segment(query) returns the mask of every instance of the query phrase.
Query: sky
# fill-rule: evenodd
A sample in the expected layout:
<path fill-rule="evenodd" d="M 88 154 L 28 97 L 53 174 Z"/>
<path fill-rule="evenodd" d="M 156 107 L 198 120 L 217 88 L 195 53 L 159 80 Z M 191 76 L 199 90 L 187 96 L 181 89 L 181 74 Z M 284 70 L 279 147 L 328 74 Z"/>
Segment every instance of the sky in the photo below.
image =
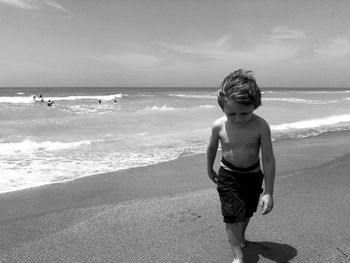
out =
<path fill-rule="evenodd" d="M 346 0 L 215 0 L 13 0 L 0 0 L 0 87 L 68 87 L 72 86 L 87 87 L 218 87 L 227 74 L 240 68 L 253 71 L 260 87 L 350 87 L 350 1 Z"/>

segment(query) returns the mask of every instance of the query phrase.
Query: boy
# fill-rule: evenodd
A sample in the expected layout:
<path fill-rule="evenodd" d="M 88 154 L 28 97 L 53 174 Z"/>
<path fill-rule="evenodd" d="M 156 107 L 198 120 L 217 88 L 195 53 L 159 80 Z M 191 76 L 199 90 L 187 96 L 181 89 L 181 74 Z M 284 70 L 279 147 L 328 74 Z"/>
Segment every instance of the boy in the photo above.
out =
<path fill-rule="evenodd" d="M 251 71 L 238 70 L 226 76 L 218 91 L 218 102 L 225 115 L 214 122 L 207 152 L 207 171 L 210 178 L 216 183 L 221 203 L 221 208 L 229 240 L 234 256 L 233 263 L 244 263 L 242 249 L 245 245 L 245 232 L 250 219 L 257 208 L 260 195 L 263 191 L 261 186 L 264 178 L 265 187 L 260 204 L 263 214 L 269 213 L 273 207 L 273 191 L 275 172 L 275 160 L 272 145 L 270 128 L 266 121 L 253 113 L 261 104 L 261 92 L 253 76 Z M 222 151 L 221 166 L 217 174 L 213 169 L 219 142 L 220 140 Z M 260 148 L 264 173 L 261 171 L 259 155 Z"/>

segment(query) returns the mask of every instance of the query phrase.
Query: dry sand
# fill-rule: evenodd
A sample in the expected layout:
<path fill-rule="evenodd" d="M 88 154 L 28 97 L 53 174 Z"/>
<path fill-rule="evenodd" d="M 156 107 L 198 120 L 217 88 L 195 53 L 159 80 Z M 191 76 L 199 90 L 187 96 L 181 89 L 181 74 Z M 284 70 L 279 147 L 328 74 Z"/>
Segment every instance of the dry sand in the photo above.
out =
<path fill-rule="evenodd" d="M 218 196 L 214 185 L 208 179 L 205 173 L 205 155 L 197 155 L 155 165 L 84 178 L 66 183 L 56 184 L 0 195 L 0 262 L 190 262 L 230 262 L 231 253 L 221 216 Z M 350 262 L 350 174 L 350 153 L 316 167 L 299 169 L 326 159 L 325 155 L 308 161 L 301 157 L 298 164 L 288 162 L 284 156 L 286 149 L 296 152 L 294 146 L 279 145 L 275 151 L 282 164 L 276 177 L 275 208 L 269 215 L 263 216 L 258 212 L 252 220 L 247 232 L 248 246 L 244 251 L 248 262 L 288 262 L 337 263 Z M 307 151 L 314 152 L 311 145 L 303 153 L 307 155 Z M 302 143 L 299 148 L 306 145 Z"/>

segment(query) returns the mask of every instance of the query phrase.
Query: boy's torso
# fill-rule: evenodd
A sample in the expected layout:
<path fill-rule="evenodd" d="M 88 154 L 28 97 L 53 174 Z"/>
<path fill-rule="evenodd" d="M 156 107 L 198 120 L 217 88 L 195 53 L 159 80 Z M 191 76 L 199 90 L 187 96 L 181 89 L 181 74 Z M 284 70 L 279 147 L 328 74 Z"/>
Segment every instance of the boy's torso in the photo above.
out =
<path fill-rule="evenodd" d="M 259 118 L 255 115 L 249 123 L 242 127 L 238 127 L 233 124 L 225 118 L 222 118 L 221 127 L 219 134 L 220 141 L 222 149 L 222 156 L 229 162 L 238 167 L 248 167 L 252 165 L 257 162 L 259 158 L 261 122 L 260 123 Z"/>

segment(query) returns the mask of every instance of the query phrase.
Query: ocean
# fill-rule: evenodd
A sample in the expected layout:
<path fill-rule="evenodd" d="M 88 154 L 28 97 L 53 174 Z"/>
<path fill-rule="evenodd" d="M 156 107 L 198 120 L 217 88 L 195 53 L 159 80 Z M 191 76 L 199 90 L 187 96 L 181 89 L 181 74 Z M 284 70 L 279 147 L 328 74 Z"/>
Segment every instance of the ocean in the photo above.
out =
<path fill-rule="evenodd" d="M 0 193 L 13 191 L 41 185 L 67 181 L 86 176 L 153 164 L 205 152 L 212 122 L 223 114 L 217 103 L 216 88 L 1 88 L 0 93 Z M 273 141 L 296 140 L 340 132 L 350 132 L 350 89 L 337 89 L 263 88 L 263 105 L 254 112 L 264 118 L 271 126 Z M 45 102 L 33 101 L 33 95 L 38 100 L 41 93 Z M 48 100 L 53 101 L 52 107 L 47 105 Z"/>

